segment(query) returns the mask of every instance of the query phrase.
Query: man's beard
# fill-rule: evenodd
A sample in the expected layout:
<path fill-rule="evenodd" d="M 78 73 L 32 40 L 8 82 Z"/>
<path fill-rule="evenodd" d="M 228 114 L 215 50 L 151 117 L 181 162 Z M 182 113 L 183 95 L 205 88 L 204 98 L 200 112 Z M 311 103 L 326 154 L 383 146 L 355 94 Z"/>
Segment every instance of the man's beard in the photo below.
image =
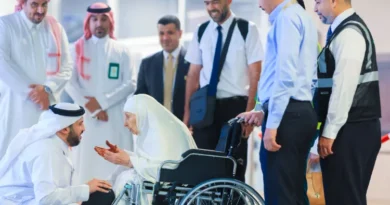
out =
<path fill-rule="evenodd" d="M 67 140 L 68 144 L 72 147 L 78 146 L 80 142 L 80 136 L 79 136 L 76 134 L 72 126 L 70 129 L 70 132 L 67 138 Z M 79 134 L 81 135 L 83 133 Z"/>
<path fill-rule="evenodd" d="M 210 17 L 212 18 L 214 22 L 219 23 L 224 22 L 222 21 L 226 20 L 228 13 L 228 8 L 227 6 L 222 9 L 219 17 L 213 17 L 211 13 L 212 12 L 214 11 L 209 12 Z"/>

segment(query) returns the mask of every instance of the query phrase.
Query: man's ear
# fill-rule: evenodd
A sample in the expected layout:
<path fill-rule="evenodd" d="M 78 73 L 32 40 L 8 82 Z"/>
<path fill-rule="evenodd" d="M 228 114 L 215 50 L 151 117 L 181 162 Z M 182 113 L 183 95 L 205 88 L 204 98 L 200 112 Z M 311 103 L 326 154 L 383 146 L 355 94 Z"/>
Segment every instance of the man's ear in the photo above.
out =
<path fill-rule="evenodd" d="M 71 128 L 67 127 L 62 129 L 58 132 L 64 135 L 68 135 L 70 133 L 70 129 Z"/>

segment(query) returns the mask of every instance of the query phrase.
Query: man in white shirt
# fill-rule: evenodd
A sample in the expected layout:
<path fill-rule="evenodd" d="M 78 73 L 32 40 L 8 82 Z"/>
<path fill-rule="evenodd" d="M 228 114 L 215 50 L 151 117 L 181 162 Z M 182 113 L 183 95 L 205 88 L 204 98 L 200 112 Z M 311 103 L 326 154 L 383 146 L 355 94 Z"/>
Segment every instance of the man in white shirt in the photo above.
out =
<path fill-rule="evenodd" d="M 261 61 L 263 58 L 263 51 L 258 30 L 255 24 L 242 19 L 237 18 L 229 8 L 233 0 L 206 0 L 204 2 L 211 19 L 199 26 L 189 47 L 185 59 L 191 63 L 187 79 L 186 90 L 186 98 L 184 119 L 184 123 L 190 126 L 194 126 L 194 138 L 199 148 L 215 150 L 223 125 L 240 113 L 254 109 L 258 82 L 260 77 L 261 67 Z M 190 100 L 192 96 L 199 87 L 205 89 L 207 85 L 208 92 L 208 96 L 216 97 L 215 108 L 212 123 L 206 126 L 198 127 L 191 122 L 192 115 L 196 115 L 197 109 L 190 110 Z M 247 141 L 242 138 L 241 147 L 238 151 L 237 158 L 240 163 L 237 175 L 239 179 L 244 181 L 246 163 Z M 230 29 L 232 29 L 231 39 L 226 56 L 226 61 L 222 64 L 221 60 L 224 47 Z M 248 136 L 252 130 L 249 126 L 243 135 Z M 191 106 L 195 104 L 191 101 Z"/>
<path fill-rule="evenodd" d="M 2 157 L 9 143 L 19 130 L 23 128 L 29 127 L 36 123 L 42 111 L 48 109 L 48 106 L 56 101 L 57 94 L 61 91 L 66 82 L 70 77 L 72 64 L 68 49 L 68 40 L 64 30 L 60 24 L 51 16 L 46 16 L 49 0 L 19 0 L 18 8 L 22 10 L 10 15 L 0 17 L 0 117 L 0 158 Z"/>
<path fill-rule="evenodd" d="M 352 204 L 357 205 L 367 205 L 366 195 L 371 176 L 381 144 L 381 131 L 379 119 L 381 115 L 378 74 L 375 45 L 369 30 L 364 22 L 355 12 L 351 5 L 351 0 L 316 0 L 315 10 L 324 24 L 331 24 L 328 34 L 327 43 L 318 58 L 318 89 L 316 99 L 318 118 L 321 123 L 318 151 L 321 157 L 321 167 L 323 174 L 326 205 Z"/>
<path fill-rule="evenodd" d="M 114 40 L 114 24 L 113 13 L 108 5 L 101 3 L 95 3 L 87 8 L 88 14 L 85 21 L 84 32 L 84 36 L 76 42 L 73 54 L 76 64 L 70 80 L 66 88 L 67 92 L 77 104 L 85 105 L 87 112 L 85 118 L 86 133 L 83 136 L 83 141 L 74 151 L 74 158 L 76 173 L 76 181 L 79 183 L 84 183 L 94 177 L 106 179 L 114 171 L 115 166 L 101 158 L 94 150 L 94 146 L 104 146 L 107 140 L 129 150 L 133 150 L 133 141 L 131 133 L 123 126 L 124 122 L 124 116 L 122 110 L 127 97 L 135 91 L 136 83 L 136 77 L 135 70 L 131 65 L 130 54 L 127 48 L 123 45 Z"/>
<path fill-rule="evenodd" d="M 85 112 L 83 108 L 75 104 L 63 103 L 50 106 L 48 110 L 43 112 L 38 123 L 29 128 L 21 130 L 10 143 L 5 155 L 0 162 L 0 204 L 13 205 L 52 205 L 73 204 L 89 200 L 90 194 L 97 192 L 110 193 L 111 186 L 108 182 L 94 179 L 83 185 L 76 185 L 72 184 L 73 168 L 72 163 L 69 157 L 70 148 L 78 145 L 81 139 L 81 135 L 84 131 L 83 116 Z"/>

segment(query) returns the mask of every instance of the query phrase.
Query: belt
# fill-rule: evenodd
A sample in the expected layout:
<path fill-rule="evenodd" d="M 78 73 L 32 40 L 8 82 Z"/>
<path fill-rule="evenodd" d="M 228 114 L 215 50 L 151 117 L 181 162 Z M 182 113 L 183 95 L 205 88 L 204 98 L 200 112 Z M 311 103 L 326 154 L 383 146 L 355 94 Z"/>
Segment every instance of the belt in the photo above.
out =
<path fill-rule="evenodd" d="M 246 96 L 234 96 L 232 97 L 217 99 L 217 102 L 223 103 L 224 102 L 231 101 L 242 100 L 247 101 L 248 99 L 248 97 Z"/>
<path fill-rule="evenodd" d="M 269 100 L 265 101 L 262 105 L 262 108 L 264 112 L 268 112 Z M 290 98 L 289 103 L 310 103 L 310 101 L 303 101 L 297 100 Z"/>

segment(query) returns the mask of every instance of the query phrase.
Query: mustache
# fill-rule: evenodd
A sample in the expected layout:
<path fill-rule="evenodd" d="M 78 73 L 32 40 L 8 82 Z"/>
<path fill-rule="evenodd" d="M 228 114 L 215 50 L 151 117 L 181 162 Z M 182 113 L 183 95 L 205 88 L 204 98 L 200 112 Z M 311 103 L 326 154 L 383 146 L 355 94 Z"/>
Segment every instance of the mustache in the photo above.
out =
<path fill-rule="evenodd" d="M 218 12 L 219 13 L 221 11 L 217 10 L 213 10 L 209 11 L 210 13 L 213 12 Z"/>

